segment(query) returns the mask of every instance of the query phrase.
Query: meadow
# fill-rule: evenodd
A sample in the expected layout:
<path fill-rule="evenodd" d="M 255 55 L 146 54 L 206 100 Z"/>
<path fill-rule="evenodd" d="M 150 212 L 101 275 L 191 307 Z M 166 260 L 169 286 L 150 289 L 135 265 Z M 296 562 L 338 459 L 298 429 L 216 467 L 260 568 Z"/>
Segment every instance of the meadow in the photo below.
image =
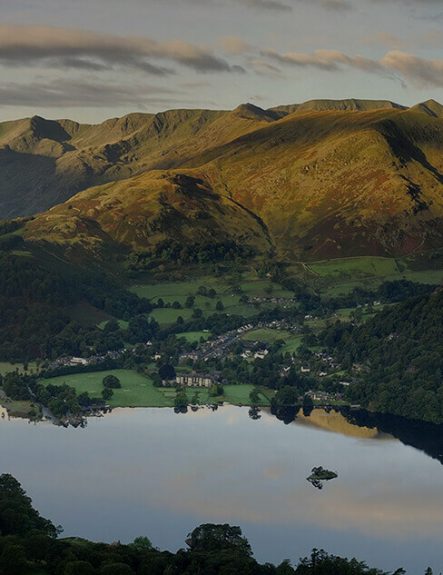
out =
<path fill-rule="evenodd" d="M 349 293 L 356 287 L 371 289 L 376 289 L 382 282 L 405 279 L 416 282 L 432 284 L 439 284 L 443 282 L 443 269 L 430 269 L 416 270 L 412 268 L 413 263 L 406 258 L 391 258 L 371 256 L 362 256 L 311 262 L 303 267 L 304 278 L 307 283 L 325 295 L 333 297 Z M 301 273 L 299 267 L 296 272 Z"/>
<path fill-rule="evenodd" d="M 199 343 L 202 339 L 206 341 L 212 335 L 210 331 L 196 331 L 194 332 L 185 332 L 176 334 L 177 339 L 178 338 L 183 338 L 189 343 Z"/>
<path fill-rule="evenodd" d="M 256 341 L 271 345 L 277 341 L 283 340 L 284 344 L 281 350 L 284 353 L 295 353 L 301 345 L 302 336 L 300 335 L 293 334 L 286 330 L 281 330 L 266 328 L 250 330 L 241 337 L 245 341 L 255 342 Z"/>
<path fill-rule="evenodd" d="M 144 375 L 140 374 L 133 370 L 117 369 L 112 370 L 66 375 L 41 380 L 41 383 L 46 384 L 61 385 L 66 384 L 73 387 L 78 394 L 85 392 L 89 393 L 91 397 L 100 398 L 103 388 L 103 378 L 108 375 L 114 375 L 119 378 L 122 388 L 114 390 L 113 397 L 107 402 L 113 407 L 164 407 L 172 405 L 159 391 L 153 384 L 152 380 Z"/>
<path fill-rule="evenodd" d="M 203 276 L 183 281 L 164 282 L 149 284 L 141 283 L 133 285 L 130 290 L 139 296 L 144 297 L 156 304 L 160 298 L 166 304 L 172 304 L 177 301 L 183 308 L 177 309 L 171 307 L 155 309 L 151 314 L 163 327 L 175 323 L 179 315 L 185 320 L 191 319 L 194 309 L 201 309 L 205 317 L 215 313 L 224 313 L 249 317 L 257 313 L 256 306 L 240 301 L 241 296 L 245 295 L 251 298 L 256 297 L 267 297 L 271 296 L 287 298 L 292 298 L 294 294 L 268 279 L 259 278 L 253 271 L 236 276 L 227 276 L 222 278 L 213 276 Z M 199 295 L 198 291 L 202 286 L 209 290 L 213 288 L 216 292 L 215 298 Z M 185 308 L 186 299 L 190 296 L 194 296 L 195 300 L 192 308 Z M 217 310 L 218 301 L 223 304 L 223 310 Z"/>
<path fill-rule="evenodd" d="M 118 369 L 69 375 L 52 378 L 42 379 L 41 383 L 45 385 L 61 385 L 65 384 L 73 387 L 78 394 L 88 392 L 91 397 L 100 398 L 103 388 L 103 378 L 108 375 L 114 375 L 119 378 L 122 388 L 114 390 L 113 396 L 108 402 L 111 407 L 173 407 L 176 394 L 176 388 L 164 388 L 154 386 L 152 379 L 133 370 Z M 250 405 L 249 395 L 254 386 L 246 384 L 242 385 L 224 385 L 224 396 L 210 397 L 207 388 L 186 388 L 187 397 L 190 401 L 197 395 L 199 404 L 218 403 L 223 401 L 237 405 Z M 270 406 L 271 391 L 259 388 L 259 404 L 263 406 Z"/>
<path fill-rule="evenodd" d="M 0 375 L 4 375 L 9 372 L 13 372 L 18 370 L 21 373 L 25 373 L 24 364 L 20 363 L 0 362 Z M 30 362 L 27 367 L 28 367 L 27 373 L 32 373 L 37 367 L 36 363 Z"/>

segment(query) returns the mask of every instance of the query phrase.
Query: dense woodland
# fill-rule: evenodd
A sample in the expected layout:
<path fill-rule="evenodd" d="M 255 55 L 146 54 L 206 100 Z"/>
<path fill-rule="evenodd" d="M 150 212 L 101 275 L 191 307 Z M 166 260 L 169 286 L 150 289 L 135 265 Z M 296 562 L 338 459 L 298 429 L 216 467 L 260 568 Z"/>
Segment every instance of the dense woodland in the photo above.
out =
<path fill-rule="evenodd" d="M 349 390 L 351 399 L 373 410 L 439 423 L 443 422 L 443 291 L 439 289 L 430 295 L 415 298 L 386 309 L 362 325 L 351 325 L 339 324 L 332 327 L 323 334 L 323 341 L 335 352 L 345 368 L 350 369 L 357 364 L 358 376 L 355 383 Z"/>
<path fill-rule="evenodd" d="M 289 561 L 283 561 L 280 565 L 260 564 L 253 558 L 251 547 L 238 526 L 203 524 L 192 531 L 186 538 L 186 547 L 174 553 L 155 549 L 147 537 L 141 535 L 128 545 L 119 544 L 93 543 L 83 539 L 72 538 L 60 539 L 62 529 L 40 515 L 32 506 L 32 502 L 16 479 L 7 473 L 0 476 L 0 575 L 7 575 L 232 575 L 346 575 L 383 575 L 383 571 L 368 568 L 364 563 L 354 559 L 350 560 L 330 555 L 323 551 L 314 549 L 309 557 L 301 559 L 298 565 L 293 567 Z M 400 575 L 405 572 L 400 568 L 396 573 Z"/>
<path fill-rule="evenodd" d="M 10 361 L 25 361 L 38 358 L 53 358 L 66 353 L 74 355 L 83 353 L 92 346 L 98 349 L 104 349 L 111 343 L 98 329 L 84 327 L 70 317 L 67 312 L 68 307 L 81 302 L 85 302 L 118 318 L 127 319 L 141 313 L 149 312 L 152 307 L 147 300 L 140 299 L 109 279 L 105 274 L 87 272 L 83 269 L 57 270 L 51 263 L 36 262 L 35 258 L 0 251 L 0 351 L 0 359 Z"/>

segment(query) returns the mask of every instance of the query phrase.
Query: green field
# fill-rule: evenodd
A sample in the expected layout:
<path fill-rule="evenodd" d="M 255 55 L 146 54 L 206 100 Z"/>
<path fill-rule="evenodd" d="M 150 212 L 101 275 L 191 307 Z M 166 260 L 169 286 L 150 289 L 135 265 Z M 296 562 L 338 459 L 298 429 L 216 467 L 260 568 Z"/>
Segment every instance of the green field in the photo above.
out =
<path fill-rule="evenodd" d="M 249 396 L 255 386 L 248 384 L 244 384 L 240 385 L 224 385 L 224 397 L 226 402 L 235 405 L 250 405 L 251 403 Z M 270 399 L 273 394 L 272 390 L 259 388 L 259 404 L 262 406 L 270 406 Z"/>
<path fill-rule="evenodd" d="M 101 397 L 101 393 L 103 388 L 102 381 L 105 376 L 111 374 L 119 378 L 123 388 L 114 390 L 114 395 L 108 403 L 114 407 L 164 407 L 172 405 L 159 390 L 153 384 L 151 379 L 132 370 L 117 369 L 119 370 L 112 370 L 62 376 L 42 380 L 43 384 L 61 385 L 66 384 L 75 388 L 77 393 L 88 392 L 91 397 Z"/>
<path fill-rule="evenodd" d="M 126 330 L 128 326 L 128 322 L 123 320 L 117 319 L 119 320 L 116 320 L 118 324 L 121 329 Z M 96 326 L 100 329 L 103 329 L 106 324 L 109 320 L 105 320 L 107 321 L 102 321 Z"/>
<path fill-rule="evenodd" d="M 266 328 L 262 328 L 249 331 L 242 336 L 242 339 L 246 341 L 257 341 L 271 345 L 277 341 L 282 340 L 285 342 L 281 350 L 284 353 L 288 353 L 292 354 L 296 352 L 300 346 L 302 337 L 291 333 L 285 330 L 281 330 Z"/>
<path fill-rule="evenodd" d="M 205 341 L 206 340 L 213 335 L 208 331 L 197 331 L 195 332 L 185 332 L 176 334 L 177 339 L 178 338 L 182 338 L 186 339 L 187 342 L 192 343 L 199 343 L 202 337 Z"/>
<path fill-rule="evenodd" d="M 163 326 L 170 325 L 175 322 L 180 315 L 185 321 L 192 317 L 193 310 L 184 307 L 187 297 L 191 295 L 195 297 L 194 308 L 201 309 L 206 316 L 217 312 L 216 308 L 217 302 L 222 301 L 224 308 L 223 312 L 233 315 L 240 315 L 247 317 L 257 314 L 257 310 L 254 305 L 241 303 L 240 298 L 243 293 L 250 297 L 265 297 L 271 295 L 290 298 L 294 295 L 268 279 L 261 279 L 252 273 L 245 273 L 234 281 L 228 278 L 219 278 L 212 276 L 199 277 L 193 280 L 169 282 L 164 282 L 153 284 L 137 284 L 130 287 L 131 291 L 154 302 L 160 298 L 167 304 L 178 302 L 182 305 L 182 309 L 166 308 L 155 309 L 151 315 Z M 196 294 L 200 286 L 215 290 L 218 294 L 212 298 Z M 234 284 L 240 287 L 241 293 L 234 293 Z"/>
<path fill-rule="evenodd" d="M 290 339 L 286 341 L 285 340 L 285 345 L 282 347 L 281 352 L 284 353 L 288 353 L 293 354 L 297 352 L 301 344 L 302 340 L 302 336 L 300 335 L 292 335 Z"/>
<path fill-rule="evenodd" d="M 249 331 L 242 335 L 242 339 L 246 341 L 257 341 L 269 344 L 273 344 L 277 341 L 282 340 L 286 341 L 293 337 L 291 333 L 285 330 L 281 330 L 268 328 L 260 328 Z"/>
<path fill-rule="evenodd" d="M 323 293 L 332 297 L 349 293 L 356 287 L 375 289 L 384 281 L 406 279 L 420 283 L 439 284 L 443 282 L 443 269 L 434 269 L 416 270 L 412 269 L 413 262 L 409 261 L 405 258 L 392 258 L 363 256 L 357 257 L 317 261 L 304 266 L 304 277 L 308 283 Z"/>
<path fill-rule="evenodd" d="M 309 267 L 315 275 L 331 277 L 354 276 L 354 277 L 365 276 L 379 276 L 383 277 L 401 273 L 398 264 L 397 260 L 389 258 L 365 256 L 363 257 L 347 258 L 339 259 L 325 260 L 312 263 Z"/>
<path fill-rule="evenodd" d="M 103 388 L 102 381 L 105 376 L 112 374 L 119 378 L 123 389 L 116 389 L 112 398 L 108 403 L 113 407 L 173 407 L 176 394 L 175 388 L 156 388 L 151 379 L 132 370 L 117 369 L 97 372 L 92 372 L 81 374 L 73 374 L 40 380 L 45 385 L 61 385 L 66 384 L 75 388 L 78 394 L 88 392 L 91 397 L 100 397 Z M 246 385 L 224 385 L 224 396 L 216 398 L 210 397 L 207 388 L 186 388 L 188 399 L 192 400 L 195 394 L 198 393 L 198 402 L 203 405 L 223 401 L 237 405 L 250 405 L 249 395 L 254 386 L 245 384 Z M 260 405 L 266 406 L 270 404 L 269 398 L 273 391 L 260 389 Z"/>
<path fill-rule="evenodd" d="M 23 363 L 16 363 L 4 362 L 0 362 L 0 375 L 3 375 L 9 372 L 13 372 L 18 369 L 21 374 L 25 372 Z M 33 362 L 28 363 L 28 373 L 30 373 L 37 368 L 36 364 Z"/>
<path fill-rule="evenodd" d="M 199 403 L 203 405 L 224 402 L 234 405 L 242 405 L 247 406 L 251 404 L 250 398 L 250 394 L 254 386 L 249 384 L 241 384 L 237 385 L 223 385 L 224 395 L 217 397 L 210 397 L 207 388 L 186 388 L 186 393 L 190 401 L 197 392 Z M 273 394 L 272 390 L 266 390 L 259 387 L 259 402 L 260 406 L 270 406 L 270 398 Z M 175 389 L 169 388 L 161 388 L 160 391 L 173 403 L 175 396 Z"/>

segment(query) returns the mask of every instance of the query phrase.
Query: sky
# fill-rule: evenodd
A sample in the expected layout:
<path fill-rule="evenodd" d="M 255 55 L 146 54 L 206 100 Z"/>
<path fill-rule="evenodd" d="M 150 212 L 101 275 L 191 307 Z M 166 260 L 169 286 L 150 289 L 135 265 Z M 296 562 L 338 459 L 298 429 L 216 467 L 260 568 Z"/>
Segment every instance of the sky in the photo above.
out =
<path fill-rule="evenodd" d="M 92 123 L 133 112 L 156 112 L 173 108 L 231 109 L 242 103 L 250 102 L 263 108 L 321 98 L 353 98 L 388 99 L 408 106 L 432 98 L 443 102 L 443 0 L 0 0 L 0 121 L 38 114 L 48 118 L 71 118 L 78 121 Z"/>

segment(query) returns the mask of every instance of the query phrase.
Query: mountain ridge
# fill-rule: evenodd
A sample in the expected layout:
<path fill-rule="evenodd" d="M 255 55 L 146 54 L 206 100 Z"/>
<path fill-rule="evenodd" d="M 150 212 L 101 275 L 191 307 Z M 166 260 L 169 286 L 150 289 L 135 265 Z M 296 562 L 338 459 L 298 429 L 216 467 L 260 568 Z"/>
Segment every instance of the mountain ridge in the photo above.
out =
<path fill-rule="evenodd" d="M 4 216 L 36 215 L 25 227 L 24 234 L 29 241 L 51 243 L 71 249 L 75 246 L 99 258 L 107 241 L 126 250 L 150 250 L 165 239 L 199 245 L 212 240 L 243 244 L 258 253 L 271 251 L 288 260 L 361 255 L 400 256 L 443 247 L 443 112 L 443 107 L 432 100 L 407 109 L 390 101 L 351 100 L 315 100 L 302 104 L 265 110 L 252 104 L 242 104 L 232 111 L 172 110 L 156 114 L 131 114 L 95 125 L 82 125 L 68 120 L 52 121 L 38 117 L 0 125 L 0 166 L 4 175 L 0 203 Z M 50 211 L 35 215 L 45 202 Z M 17 187 L 22 194 L 11 194 Z"/>

